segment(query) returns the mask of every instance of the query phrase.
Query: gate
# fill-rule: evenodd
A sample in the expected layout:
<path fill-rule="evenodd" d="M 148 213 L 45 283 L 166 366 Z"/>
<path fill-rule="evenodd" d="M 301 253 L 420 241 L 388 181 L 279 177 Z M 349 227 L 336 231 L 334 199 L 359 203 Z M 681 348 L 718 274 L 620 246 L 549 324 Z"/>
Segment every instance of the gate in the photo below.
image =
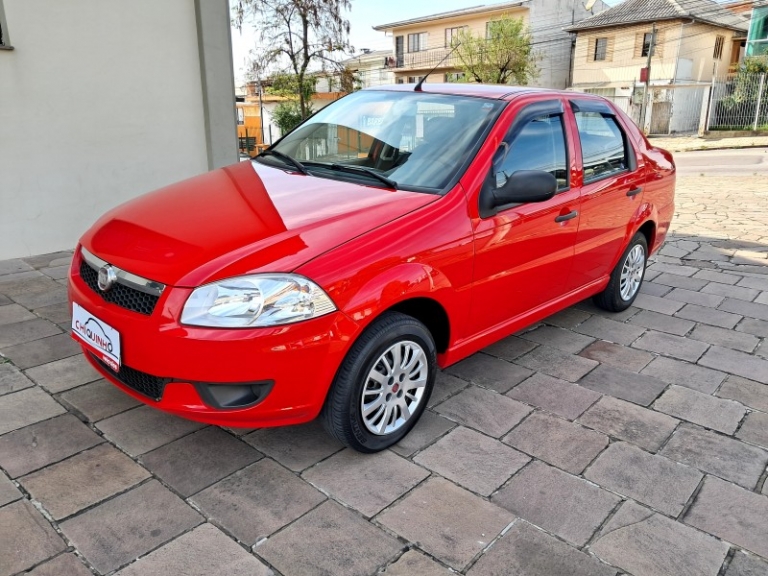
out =
<path fill-rule="evenodd" d="M 651 88 L 649 101 L 650 117 L 649 133 L 653 135 L 693 134 L 698 132 L 702 111 L 702 106 L 706 104 L 706 98 L 709 92 L 709 84 L 690 84 L 682 85 L 678 84 Z"/>

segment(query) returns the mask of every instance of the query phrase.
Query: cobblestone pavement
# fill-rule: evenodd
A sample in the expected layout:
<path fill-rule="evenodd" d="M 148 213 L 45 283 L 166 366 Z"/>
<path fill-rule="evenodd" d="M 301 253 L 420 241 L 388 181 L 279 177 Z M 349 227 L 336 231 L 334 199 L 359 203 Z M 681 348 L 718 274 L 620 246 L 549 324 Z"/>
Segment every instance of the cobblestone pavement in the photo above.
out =
<path fill-rule="evenodd" d="M 62 253 L 0 263 L 0 403 L 0 576 L 30 570 L 35 576 L 105 574 L 144 575 L 436 575 L 617 576 L 752 576 L 768 574 L 768 188 L 759 178 L 690 177 L 680 181 L 673 235 L 648 268 L 643 292 L 629 311 L 612 315 L 583 302 L 442 372 L 429 408 L 413 433 L 394 449 L 368 457 L 340 448 L 315 425 L 250 431 L 207 427 L 142 407 L 88 369 L 66 331 L 69 320 L 63 283 L 70 255 Z"/>

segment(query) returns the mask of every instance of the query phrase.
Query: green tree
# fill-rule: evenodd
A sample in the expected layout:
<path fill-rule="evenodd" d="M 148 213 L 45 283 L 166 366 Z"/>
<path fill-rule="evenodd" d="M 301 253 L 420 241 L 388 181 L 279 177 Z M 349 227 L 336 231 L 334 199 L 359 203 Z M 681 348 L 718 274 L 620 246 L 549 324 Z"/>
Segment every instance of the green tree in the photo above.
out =
<path fill-rule="evenodd" d="M 302 122 L 303 118 L 301 110 L 297 101 L 285 101 L 278 104 L 272 113 L 272 119 L 281 131 L 281 136 L 286 134 L 292 130 Z"/>
<path fill-rule="evenodd" d="M 259 31 L 262 44 L 275 60 L 284 59 L 288 61 L 288 67 L 297 79 L 297 87 L 304 87 L 310 65 L 328 60 L 333 52 L 342 52 L 350 48 L 348 38 L 350 28 L 349 21 L 342 16 L 343 10 L 350 10 L 352 0 L 236 0 L 234 8 L 236 25 L 241 26 L 246 22 L 253 23 Z M 299 89 L 297 94 L 302 118 L 308 117 L 310 113 L 305 89 Z"/>
<path fill-rule="evenodd" d="M 530 32 L 521 19 L 505 15 L 498 19 L 488 23 L 487 38 L 473 32 L 466 27 L 453 39 L 453 47 L 457 46 L 455 54 L 460 68 L 465 74 L 464 80 L 484 83 L 525 85 L 538 76 L 539 70 L 537 65 L 538 57 L 533 50 Z"/>

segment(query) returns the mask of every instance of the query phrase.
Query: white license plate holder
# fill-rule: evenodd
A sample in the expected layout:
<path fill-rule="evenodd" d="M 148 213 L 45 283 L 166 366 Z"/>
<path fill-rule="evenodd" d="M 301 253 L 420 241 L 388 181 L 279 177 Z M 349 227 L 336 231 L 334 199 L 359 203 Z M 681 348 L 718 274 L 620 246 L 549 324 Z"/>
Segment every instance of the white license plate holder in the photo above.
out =
<path fill-rule="evenodd" d="M 72 333 L 90 349 L 95 355 L 115 372 L 119 371 L 121 363 L 121 348 L 120 335 L 118 331 L 86 310 L 77 303 L 73 303 L 72 318 Z"/>

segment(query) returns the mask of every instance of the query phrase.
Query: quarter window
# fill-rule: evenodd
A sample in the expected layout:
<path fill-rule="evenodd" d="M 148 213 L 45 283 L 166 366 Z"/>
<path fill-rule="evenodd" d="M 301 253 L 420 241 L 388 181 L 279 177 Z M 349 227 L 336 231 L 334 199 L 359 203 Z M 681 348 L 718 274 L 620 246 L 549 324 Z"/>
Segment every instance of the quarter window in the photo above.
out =
<path fill-rule="evenodd" d="M 3 2 L 4 1 L 0 0 L 0 49 L 12 49 L 10 44 L 10 40 L 8 34 L 8 30 L 4 11 Z"/>
<path fill-rule="evenodd" d="M 626 139 L 614 117 L 596 112 L 575 112 L 582 152 L 584 176 L 584 182 L 587 183 L 602 179 L 626 170 L 629 166 Z"/>
<path fill-rule="evenodd" d="M 421 32 L 423 33 L 408 34 L 408 51 L 409 53 L 422 51 L 427 50 L 427 32 Z"/>
<path fill-rule="evenodd" d="M 559 192 L 569 187 L 567 164 L 566 144 L 562 116 L 561 114 L 542 116 L 534 119 L 524 126 L 514 139 L 506 146 L 501 146 L 502 157 L 497 159 L 494 171 L 496 175 L 496 185 L 503 185 L 504 180 L 516 172 L 522 170 L 539 170 L 549 172 L 557 178 Z"/>

